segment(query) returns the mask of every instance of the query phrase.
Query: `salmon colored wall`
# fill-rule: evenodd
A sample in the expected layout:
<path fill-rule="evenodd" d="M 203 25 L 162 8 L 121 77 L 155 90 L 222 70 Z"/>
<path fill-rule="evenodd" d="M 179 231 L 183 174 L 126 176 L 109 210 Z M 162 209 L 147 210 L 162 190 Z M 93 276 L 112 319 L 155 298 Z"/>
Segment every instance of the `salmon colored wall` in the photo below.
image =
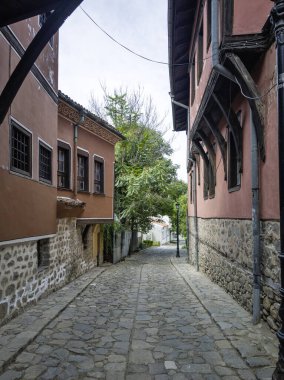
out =
<path fill-rule="evenodd" d="M 212 59 L 211 54 L 212 56 L 211 44 L 207 47 L 207 2 L 206 2 L 203 13 L 203 34 L 204 38 L 203 39 L 203 52 L 204 58 L 203 65 L 203 69 L 199 83 L 197 83 L 197 67 L 198 47 L 196 43 L 195 50 L 195 80 L 196 84 L 195 89 L 195 100 L 190 110 L 191 125 L 193 124 L 197 114 L 206 86 L 212 70 Z M 191 104 L 191 84 L 190 86 L 190 106 Z M 190 78 L 190 84 L 192 79 Z"/>
<path fill-rule="evenodd" d="M 218 169 L 216 176 L 215 198 L 211 199 L 203 200 L 203 162 L 201 159 L 201 182 L 197 189 L 198 216 L 205 218 L 243 218 L 247 219 L 251 218 L 251 152 L 250 141 L 251 137 L 250 126 L 250 108 L 247 100 L 240 96 L 235 101 L 233 105 L 235 111 L 242 110 L 243 150 L 243 172 L 241 176 L 241 186 L 240 190 L 229 193 L 226 180 L 224 182 L 224 175 L 223 162 L 220 162 L 220 151 L 218 147 L 216 153 L 216 166 Z M 276 89 L 272 89 L 267 96 L 263 98 L 264 106 L 264 134 L 266 153 L 266 161 L 260 163 L 260 217 L 264 220 L 274 220 L 279 218 L 278 172 L 278 148 L 277 125 L 277 108 Z M 274 84 L 275 74 L 275 48 L 273 45 L 258 63 L 254 71 L 253 76 L 259 90 L 259 94 L 264 94 Z M 202 83 L 196 94 L 196 100 L 191 110 L 193 114 L 191 120 L 192 124 L 201 101 L 208 77 L 208 72 L 204 71 L 201 78 Z M 220 124 L 220 130 L 226 139 L 226 124 L 224 120 Z M 189 204 L 189 215 L 194 216 L 193 204 Z"/>
<path fill-rule="evenodd" d="M 52 185 L 39 183 L 39 140 L 43 141 L 52 148 L 52 168 L 56 167 L 57 157 L 57 105 L 37 81 L 33 74 L 29 73 L 19 90 L 3 122 L 0 126 L 0 141 L 1 145 L 0 154 L 0 241 L 18 239 L 53 234 L 56 230 L 56 171 L 52 171 Z M 10 122 L 13 118 L 21 125 L 32 133 L 32 178 L 25 177 L 10 171 Z M 0 91 L 4 88 L 11 74 L 19 61 L 19 57 L 4 38 L 0 36 Z M 12 26 L 14 32 L 20 39 L 25 47 L 28 43 L 28 21 L 23 21 Z M 53 63 L 42 57 L 42 68 L 57 67 L 57 50 L 53 51 Z"/>
<path fill-rule="evenodd" d="M 52 48 L 48 42 L 47 44 L 36 61 L 36 64 L 51 86 L 57 91 L 58 87 L 58 64 L 57 66 L 58 58 L 58 33 L 56 33 L 54 37 L 54 45 Z M 36 16 L 11 25 L 10 27 L 11 29 L 25 49 L 29 46 L 34 37 L 40 29 L 38 21 L 38 16 Z"/>
<path fill-rule="evenodd" d="M 234 0 L 234 8 L 233 31 L 233 35 L 252 34 L 261 32 L 262 29 L 265 23 L 268 18 L 273 5 L 272 0 Z"/>
<path fill-rule="evenodd" d="M 0 219 L 0 241 L 12 240 L 17 239 L 52 234 L 56 233 L 56 188 L 42 184 L 36 181 L 30 180 L 17 175 L 12 175 L 7 171 L 0 168 L 0 208 L 1 212 Z"/>
<path fill-rule="evenodd" d="M 114 159 L 114 146 L 111 144 L 85 129 L 80 127 L 78 131 L 78 149 L 81 148 L 89 152 L 89 193 L 82 192 L 78 192 L 77 197 L 80 200 L 86 202 L 86 206 L 84 211 L 80 216 L 80 218 L 113 218 L 113 187 L 114 171 L 113 167 Z M 103 158 L 104 158 L 104 195 L 93 194 L 93 186 L 94 172 L 93 155 L 95 154 Z M 71 145 L 72 156 L 73 158 L 73 124 L 63 117 L 59 117 L 58 126 L 58 139 L 66 142 Z M 73 190 L 67 191 L 58 189 L 58 195 L 61 196 L 73 197 Z M 73 181 L 72 183 L 72 190 L 73 188 Z"/>

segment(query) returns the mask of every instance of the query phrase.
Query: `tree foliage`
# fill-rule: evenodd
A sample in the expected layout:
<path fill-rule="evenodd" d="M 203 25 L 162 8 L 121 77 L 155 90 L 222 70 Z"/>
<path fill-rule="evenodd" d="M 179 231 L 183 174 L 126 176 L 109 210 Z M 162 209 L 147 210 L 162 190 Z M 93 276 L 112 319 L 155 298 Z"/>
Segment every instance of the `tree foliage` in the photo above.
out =
<path fill-rule="evenodd" d="M 140 89 L 130 94 L 120 89 L 111 95 L 105 91 L 104 103 L 105 117 L 127 138 L 116 145 L 115 155 L 116 159 L 115 166 L 115 213 L 120 222 L 125 228 L 133 230 L 147 231 L 150 227 L 151 218 L 162 215 L 173 216 L 173 202 L 182 194 L 186 192 L 184 185 L 176 177 L 177 166 L 173 164 L 169 157 L 172 152 L 170 144 L 163 138 L 163 134 L 160 129 L 161 122 L 158 118 L 154 107 L 151 98 L 145 100 Z M 98 110 L 97 104 L 93 104 L 93 109 Z"/>

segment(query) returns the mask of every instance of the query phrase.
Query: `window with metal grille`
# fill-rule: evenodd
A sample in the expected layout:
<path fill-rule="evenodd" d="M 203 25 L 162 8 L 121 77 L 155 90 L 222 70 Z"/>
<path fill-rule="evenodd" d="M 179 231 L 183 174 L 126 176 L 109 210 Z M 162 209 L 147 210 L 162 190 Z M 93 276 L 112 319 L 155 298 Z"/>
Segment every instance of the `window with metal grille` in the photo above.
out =
<path fill-rule="evenodd" d="M 46 182 L 51 183 L 52 179 L 52 152 L 50 148 L 49 148 L 41 142 L 39 144 L 39 179 L 42 181 Z"/>
<path fill-rule="evenodd" d="M 94 159 L 94 192 L 97 193 L 104 193 L 104 163 L 103 159 L 100 158 L 95 156 Z"/>
<path fill-rule="evenodd" d="M 193 105 L 195 98 L 195 88 L 196 84 L 195 81 L 196 83 L 195 74 L 195 55 L 192 62 L 191 73 L 191 78 L 190 76 L 191 84 L 191 105 Z"/>
<path fill-rule="evenodd" d="M 14 122 L 12 122 L 11 129 L 11 170 L 19 173 L 25 175 L 31 176 L 32 172 L 31 167 L 31 134 L 27 131 Z"/>
<path fill-rule="evenodd" d="M 207 51 L 209 47 L 211 42 L 211 25 L 212 21 L 211 8 L 211 0 L 207 0 Z"/>
<path fill-rule="evenodd" d="M 70 187 L 70 149 L 63 147 L 59 146 L 58 149 L 58 165 L 57 174 L 58 182 L 57 186 L 60 188 L 64 188 L 69 189 Z"/>
<path fill-rule="evenodd" d="M 78 155 L 78 170 L 77 175 L 78 191 L 88 191 L 88 156 Z"/>
<path fill-rule="evenodd" d="M 228 156 L 227 160 L 228 164 L 228 188 L 229 192 L 231 192 L 239 190 L 241 186 L 241 182 L 240 163 L 238 159 L 238 151 L 235 139 L 233 132 L 228 127 L 228 137 L 227 146 L 228 146 L 227 150 Z M 242 123 L 242 115 L 241 111 L 237 111 L 237 117 L 241 127 Z"/>

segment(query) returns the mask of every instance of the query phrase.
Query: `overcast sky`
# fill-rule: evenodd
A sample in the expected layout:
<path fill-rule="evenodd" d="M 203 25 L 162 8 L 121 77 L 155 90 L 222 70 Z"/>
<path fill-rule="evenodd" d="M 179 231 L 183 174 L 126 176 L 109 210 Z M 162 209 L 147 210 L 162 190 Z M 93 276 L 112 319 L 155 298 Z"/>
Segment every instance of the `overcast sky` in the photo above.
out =
<path fill-rule="evenodd" d="M 100 83 L 106 85 L 108 90 L 126 86 L 130 91 L 139 87 L 143 88 L 145 97 L 151 96 L 161 118 L 166 115 L 165 125 L 169 130 L 165 136 L 166 140 L 171 140 L 171 144 L 175 152 L 172 157 L 173 162 L 181 167 L 178 172 L 178 177 L 186 182 L 186 132 L 171 133 L 173 128 L 169 93 L 169 83 L 168 66 L 149 62 L 133 55 L 109 39 L 82 11 L 79 7 L 66 21 L 60 30 L 59 69 L 59 89 L 77 102 L 88 108 L 91 92 L 98 100 L 102 100 L 102 91 Z M 167 0 L 84 0 L 81 6 L 100 26 L 121 43 L 138 53 L 155 60 L 168 62 L 167 19 Z"/>

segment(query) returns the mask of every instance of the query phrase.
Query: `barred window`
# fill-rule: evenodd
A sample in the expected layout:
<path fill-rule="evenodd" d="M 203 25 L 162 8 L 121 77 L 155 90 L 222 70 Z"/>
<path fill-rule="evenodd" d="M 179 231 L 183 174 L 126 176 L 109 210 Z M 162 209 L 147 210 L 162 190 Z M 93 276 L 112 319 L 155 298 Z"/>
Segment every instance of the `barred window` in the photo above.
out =
<path fill-rule="evenodd" d="M 58 163 L 57 176 L 58 182 L 57 186 L 60 188 L 64 188 L 69 189 L 70 187 L 70 149 L 63 147 L 59 146 L 58 149 Z"/>
<path fill-rule="evenodd" d="M 95 156 L 94 159 L 94 192 L 97 193 L 104 193 L 104 160 L 99 157 Z"/>
<path fill-rule="evenodd" d="M 49 148 L 41 142 L 39 144 L 39 179 L 45 182 L 51 183 L 52 179 L 52 152 L 50 148 Z"/>
<path fill-rule="evenodd" d="M 88 191 L 88 157 L 83 155 L 78 155 L 78 173 L 77 177 L 78 187 L 78 191 Z"/>
<path fill-rule="evenodd" d="M 11 170 L 25 175 L 31 176 L 32 172 L 31 167 L 31 134 L 27 131 L 14 122 L 12 122 L 11 129 Z"/>

